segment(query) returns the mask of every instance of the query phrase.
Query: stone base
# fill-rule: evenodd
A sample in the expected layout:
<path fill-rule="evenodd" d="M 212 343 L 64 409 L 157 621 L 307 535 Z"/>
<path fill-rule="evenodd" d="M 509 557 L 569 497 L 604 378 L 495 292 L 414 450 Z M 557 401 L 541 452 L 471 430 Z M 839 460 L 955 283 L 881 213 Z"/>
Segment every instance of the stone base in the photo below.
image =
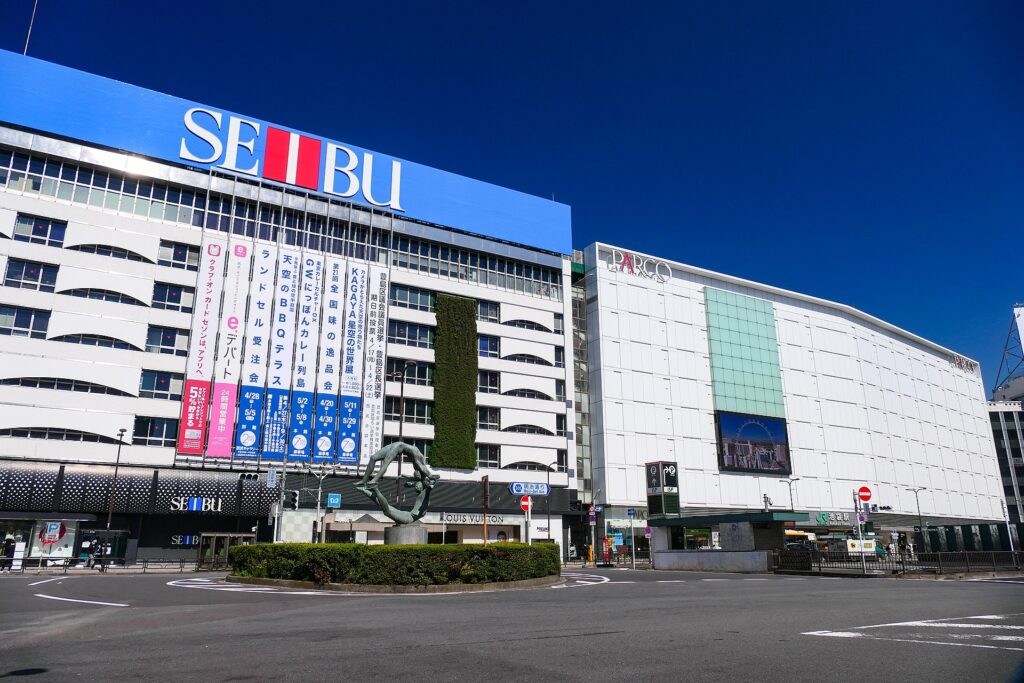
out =
<path fill-rule="evenodd" d="M 428 540 L 428 533 L 426 527 L 419 523 L 414 523 L 410 524 L 396 525 L 385 528 L 384 537 L 384 541 L 385 545 L 427 544 Z"/>

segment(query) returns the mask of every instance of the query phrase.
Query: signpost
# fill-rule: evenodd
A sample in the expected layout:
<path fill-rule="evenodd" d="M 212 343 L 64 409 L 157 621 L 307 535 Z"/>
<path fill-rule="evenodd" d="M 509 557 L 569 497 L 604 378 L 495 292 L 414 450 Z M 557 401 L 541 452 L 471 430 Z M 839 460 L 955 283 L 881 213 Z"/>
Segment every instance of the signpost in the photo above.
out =
<path fill-rule="evenodd" d="M 634 524 L 634 520 L 636 516 L 636 508 L 628 508 L 627 512 L 630 522 L 630 546 L 632 569 L 636 570 L 635 555 L 635 545 Z"/>
<path fill-rule="evenodd" d="M 862 524 L 865 518 L 859 511 L 860 504 L 870 500 L 871 496 L 871 491 L 867 486 L 863 486 L 853 492 L 853 505 L 854 513 L 857 518 L 857 523 L 856 527 L 857 533 L 857 544 L 859 548 L 863 548 Z M 862 568 L 862 573 L 866 575 L 866 559 L 864 553 L 860 552 Z"/>
<path fill-rule="evenodd" d="M 329 508 L 337 509 L 341 507 L 341 502 L 342 498 L 340 493 L 328 493 L 326 499 L 326 507 Z"/>
<path fill-rule="evenodd" d="M 867 486 L 863 486 L 856 492 L 860 501 L 867 502 L 871 500 L 872 494 L 871 490 Z"/>
<path fill-rule="evenodd" d="M 596 541 L 595 534 L 596 536 L 596 508 L 594 504 L 591 504 L 588 511 L 589 524 L 591 532 L 591 542 L 588 551 L 587 556 L 584 560 L 584 567 L 587 561 L 593 561 L 594 545 Z"/>
<path fill-rule="evenodd" d="M 520 507 L 526 514 L 526 536 L 528 545 L 532 545 L 532 541 L 530 529 L 532 518 L 531 512 L 533 505 L 532 497 L 525 495 L 520 500 Z"/>

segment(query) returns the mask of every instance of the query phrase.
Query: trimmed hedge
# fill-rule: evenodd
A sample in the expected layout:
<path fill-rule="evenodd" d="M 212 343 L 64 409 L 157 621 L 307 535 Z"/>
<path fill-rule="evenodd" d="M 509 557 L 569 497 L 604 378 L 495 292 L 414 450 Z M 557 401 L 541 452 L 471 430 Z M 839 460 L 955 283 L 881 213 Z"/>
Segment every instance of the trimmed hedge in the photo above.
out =
<path fill-rule="evenodd" d="M 476 300 L 438 293 L 436 300 L 436 319 L 434 393 L 434 438 L 430 451 L 429 463 L 435 467 L 474 469 L 478 466 L 475 441 L 477 427 L 476 394 L 478 386 L 478 346 L 476 321 L 477 305 Z"/>
<path fill-rule="evenodd" d="M 259 544 L 232 546 L 229 550 L 229 559 L 234 576 L 311 581 L 319 584 L 336 583 L 371 585 L 428 585 L 471 584 L 525 580 L 560 574 L 560 558 L 558 546 L 551 544 L 528 545 L 508 543 L 480 545 L 387 545 L 287 543 L 283 544 Z"/>

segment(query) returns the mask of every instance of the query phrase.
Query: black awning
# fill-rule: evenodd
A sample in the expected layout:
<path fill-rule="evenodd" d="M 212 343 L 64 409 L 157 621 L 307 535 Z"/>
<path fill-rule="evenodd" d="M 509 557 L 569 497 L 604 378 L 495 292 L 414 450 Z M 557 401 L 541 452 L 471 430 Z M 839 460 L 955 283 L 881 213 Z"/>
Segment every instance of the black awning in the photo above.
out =
<path fill-rule="evenodd" d="M 653 527 L 692 527 L 696 528 L 725 523 L 750 522 L 799 522 L 808 520 L 808 514 L 804 513 L 785 511 L 773 511 L 769 512 L 757 511 L 700 515 L 691 515 L 676 517 L 669 517 L 648 519 L 647 525 Z"/>

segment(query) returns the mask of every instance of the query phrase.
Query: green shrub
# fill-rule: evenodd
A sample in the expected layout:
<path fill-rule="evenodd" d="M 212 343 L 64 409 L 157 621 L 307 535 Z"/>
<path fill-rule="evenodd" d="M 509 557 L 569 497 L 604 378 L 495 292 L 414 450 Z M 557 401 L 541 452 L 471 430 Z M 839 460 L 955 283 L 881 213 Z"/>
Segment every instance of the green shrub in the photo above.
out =
<path fill-rule="evenodd" d="M 520 544 L 458 545 L 406 545 L 398 546 L 347 544 L 310 544 L 291 543 L 231 546 L 228 557 L 234 575 L 261 578 L 300 580 L 318 583 L 343 583 L 369 585 L 445 585 L 516 581 L 560 574 L 560 559 L 558 547 L 553 544 L 524 545 Z"/>
<path fill-rule="evenodd" d="M 438 293 L 436 301 L 436 319 L 434 393 L 434 436 L 429 461 L 435 467 L 475 469 L 477 465 L 475 441 L 477 425 L 476 392 L 478 385 L 478 346 L 476 321 L 477 304 L 476 300 Z"/>

